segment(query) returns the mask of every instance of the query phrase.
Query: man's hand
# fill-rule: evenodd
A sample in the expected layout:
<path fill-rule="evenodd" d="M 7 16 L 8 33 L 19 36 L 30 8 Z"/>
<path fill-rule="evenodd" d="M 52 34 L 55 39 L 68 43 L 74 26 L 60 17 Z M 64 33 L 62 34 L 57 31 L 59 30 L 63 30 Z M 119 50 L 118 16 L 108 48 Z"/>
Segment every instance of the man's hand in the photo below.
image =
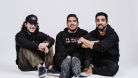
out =
<path fill-rule="evenodd" d="M 45 48 L 41 42 L 38 47 L 38 48 L 40 51 L 44 51 L 45 49 Z"/>
<path fill-rule="evenodd" d="M 82 42 L 80 38 L 77 42 L 79 44 L 83 43 Z"/>
<path fill-rule="evenodd" d="M 48 70 L 52 69 L 53 65 L 50 65 L 48 68 Z"/>
<path fill-rule="evenodd" d="M 82 37 L 80 39 L 83 44 L 82 45 L 83 48 L 88 48 L 93 49 L 93 46 L 95 42 L 100 42 L 98 41 L 92 41 L 85 39 Z"/>
<path fill-rule="evenodd" d="M 68 55 L 66 58 L 70 58 L 72 57 Z"/>
<path fill-rule="evenodd" d="M 40 43 L 39 46 L 40 48 L 44 48 L 44 47 L 48 46 L 48 43 Z"/>
<path fill-rule="evenodd" d="M 85 40 L 82 36 L 79 40 L 83 43 L 86 39 Z"/>
<path fill-rule="evenodd" d="M 49 50 L 46 46 L 45 49 L 45 51 L 43 52 L 48 53 L 49 51 Z"/>
<path fill-rule="evenodd" d="M 89 48 L 89 47 L 83 44 L 82 43 L 82 47 L 85 48 Z"/>
<path fill-rule="evenodd" d="M 40 43 L 38 47 L 39 50 L 44 52 L 47 53 L 48 53 L 49 49 L 47 48 L 48 44 L 49 43 Z"/>

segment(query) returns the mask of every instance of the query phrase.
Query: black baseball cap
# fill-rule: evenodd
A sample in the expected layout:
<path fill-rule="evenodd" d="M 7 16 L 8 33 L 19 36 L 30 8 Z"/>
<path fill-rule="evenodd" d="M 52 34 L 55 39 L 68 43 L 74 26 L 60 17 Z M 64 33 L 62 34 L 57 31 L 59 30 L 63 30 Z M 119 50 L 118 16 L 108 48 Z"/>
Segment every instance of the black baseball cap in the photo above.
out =
<path fill-rule="evenodd" d="M 38 24 L 37 20 L 38 22 L 38 20 L 37 16 L 36 16 L 32 14 L 30 16 L 29 14 L 26 18 L 25 22 L 33 23 Z"/>

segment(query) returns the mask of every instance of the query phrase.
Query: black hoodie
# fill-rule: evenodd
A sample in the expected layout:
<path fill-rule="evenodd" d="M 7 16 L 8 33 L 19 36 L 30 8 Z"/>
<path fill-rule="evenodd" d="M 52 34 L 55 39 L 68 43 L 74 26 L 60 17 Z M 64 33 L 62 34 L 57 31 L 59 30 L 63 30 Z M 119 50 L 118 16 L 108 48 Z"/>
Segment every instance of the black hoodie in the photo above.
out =
<path fill-rule="evenodd" d="M 18 66 L 18 55 L 20 48 L 20 47 L 25 48 L 31 50 L 35 51 L 33 52 L 39 51 L 37 50 L 38 48 L 39 43 L 41 43 L 45 41 L 47 41 L 51 44 L 48 46 L 48 48 L 52 46 L 54 43 L 55 42 L 54 39 L 46 34 L 42 33 L 44 32 L 38 32 L 40 31 L 30 34 L 28 34 L 27 31 L 21 30 L 21 31 L 17 33 L 15 37 L 16 46 L 16 50 L 17 56 L 16 63 Z"/>
<path fill-rule="evenodd" d="M 99 42 L 95 43 L 93 47 L 93 50 L 97 52 L 99 52 L 99 56 L 101 57 L 98 57 L 104 59 L 102 60 L 107 59 L 112 60 L 116 62 L 120 61 L 119 60 L 119 55 L 120 57 L 119 50 L 119 38 L 117 34 L 114 30 L 110 25 L 107 25 L 106 32 L 105 30 L 105 35 L 104 36 L 100 36 L 99 32 L 97 28 L 89 33 L 89 34 L 84 36 L 84 38 L 90 40 L 90 39 L 99 40 Z"/>
<path fill-rule="evenodd" d="M 82 48 L 77 44 L 77 40 L 81 37 L 82 37 L 88 33 L 87 31 L 79 28 L 78 29 L 76 32 L 77 33 L 70 33 L 68 32 L 68 28 L 65 28 L 64 31 L 59 32 L 56 37 L 55 52 L 56 53 L 61 53 L 63 55 L 68 56 L 66 55 L 71 55 L 75 52 L 80 52 L 80 54 L 83 50 L 83 48 Z"/>

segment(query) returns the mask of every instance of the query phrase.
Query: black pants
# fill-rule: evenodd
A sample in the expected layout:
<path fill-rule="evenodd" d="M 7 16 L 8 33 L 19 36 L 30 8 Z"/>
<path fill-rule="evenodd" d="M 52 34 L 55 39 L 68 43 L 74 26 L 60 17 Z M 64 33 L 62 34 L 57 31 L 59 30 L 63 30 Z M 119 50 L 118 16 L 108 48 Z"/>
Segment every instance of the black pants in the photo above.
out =
<path fill-rule="evenodd" d="M 68 56 L 66 56 L 63 54 L 59 53 L 55 53 L 54 57 L 53 58 L 55 70 L 56 69 L 60 71 L 61 71 L 61 67 L 62 61 Z M 80 53 L 76 52 L 75 52 L 71 55 L 69 56 L 73 57 L 77 57 L 81 62 L 82 58 L 82 57 Z"/>
<path fill-rule="evenodd" d="M 85 67 L 87 67 L 92 63 L 94 67 L 93 70 L 93 74 L 96 74 L 106 76 L 114 76 L 118 71 L 119 67 L 118 63 L 106 58 L 107 57 L 103 58 L 104 57 L 102 53 L 98 52 L 94 52 L 96 51 L 90 49 L 86 49 L 85 52 L 85 62 L 84 60 L 85 65 L 84 63 Z"/>

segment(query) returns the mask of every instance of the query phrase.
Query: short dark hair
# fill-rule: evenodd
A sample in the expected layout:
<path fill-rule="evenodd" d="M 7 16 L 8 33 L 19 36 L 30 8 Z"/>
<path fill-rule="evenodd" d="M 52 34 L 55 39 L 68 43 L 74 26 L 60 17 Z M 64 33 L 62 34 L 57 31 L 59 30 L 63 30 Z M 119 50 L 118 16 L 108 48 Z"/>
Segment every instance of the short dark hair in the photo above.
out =
<path fill-rule="evenodd" d="M 78 23 L 78 17 L 74 14 L 69 14 L 67 17 L 67 21 L 68 23 L 68 18 L 71 17 L 75 17 L 77 20 Z"/>
<path fill-rule="evenodd" d="M 98 12 L 95 17 L 95 21 L 97 17 L 100 16 L 105 16 L 107 22 L 108 20 L 108 15 L 106 13 L 102 12 Z"/>

